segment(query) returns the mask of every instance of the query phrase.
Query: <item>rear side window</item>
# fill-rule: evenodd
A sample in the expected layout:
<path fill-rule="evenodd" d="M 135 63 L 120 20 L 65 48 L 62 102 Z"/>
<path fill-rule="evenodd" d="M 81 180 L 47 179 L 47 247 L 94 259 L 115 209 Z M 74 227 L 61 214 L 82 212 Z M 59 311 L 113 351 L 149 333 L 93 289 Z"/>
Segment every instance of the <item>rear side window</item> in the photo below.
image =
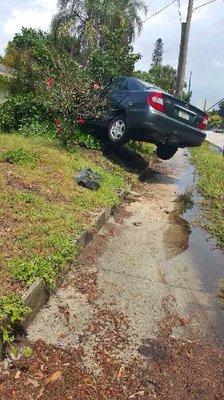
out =
<path fill-rule="evenodd" d="M 114 91 L 116 90 L 123 91 L 128 89 L 128 85 L 127 80 L 126 78 L 120 78 L 116 79 L 112 84 L 111 83 L 110 90 Z"/>

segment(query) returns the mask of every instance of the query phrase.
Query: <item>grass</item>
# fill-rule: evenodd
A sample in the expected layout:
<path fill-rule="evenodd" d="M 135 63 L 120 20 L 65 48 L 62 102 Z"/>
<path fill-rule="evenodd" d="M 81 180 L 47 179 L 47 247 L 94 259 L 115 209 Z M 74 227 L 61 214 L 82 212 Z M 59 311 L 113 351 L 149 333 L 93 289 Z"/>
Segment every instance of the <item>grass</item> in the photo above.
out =
<path fill-rule="evenodd" d="M 61 148 L 53 139 L 41 137 L 26 138 L 16 134 L 0 134 L 0 183 L 1 187 L 0 198 L 0 277 L 1 281 L 0 296 L 16 291 L 20 292 L 25 285 L 30 285 L 38 276 L 43 278 L 53 287 L 58 275 L 71 261 L 75 254 L 74 239 L 79 233 L 90 225 L 92 218 L 92 212 L 105 206 L 114 204 L 118 202 L 117 189 L 126 187 L 128 180 L 134 177 L 110 161 L 99 152 L 77 148 L 75 152 L 69 152 Z M 75 180 L 76 172 L 87 167 L 103 175 L 102 187 L 97 191 L 91 191 L 78 185 Z"/>
<path fill-rule="evenodd" d="M 210 146 L 206 143 L 199 148 L 192 149 L 193 160 L 197 168 L 199 177 L 198 182 L 198 187 L 204 196 L 204 201 L 203 203 L 205 215 L 207 221 L 206 226 L 210 232 L 217 240 L 220 246 L 224 247 L 224 172 L 224 158 L 221 153 L 217 153 L 211 150 Z"/>
<path fill-rule="evenodd" d="M 128 148 L 137 152 L 140 154 L 147 156 L 151 156 L 155 155 L 156 147 L 157 146 L 151 143 L 142 142 L 136 141 L 130 141 L 127 145 Z"/>

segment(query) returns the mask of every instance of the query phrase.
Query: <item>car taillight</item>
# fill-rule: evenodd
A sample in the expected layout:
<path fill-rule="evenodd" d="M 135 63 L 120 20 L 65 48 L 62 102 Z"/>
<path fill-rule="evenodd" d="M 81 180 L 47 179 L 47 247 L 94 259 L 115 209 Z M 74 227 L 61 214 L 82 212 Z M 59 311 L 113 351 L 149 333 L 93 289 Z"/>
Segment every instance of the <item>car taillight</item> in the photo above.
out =
<path fill-rule="evenodd" d="M 200 129 L 205 130 L 207 129 L 208 121 L 208 115 L 206 114 L 203 119 L 202 121 L 198 126 Z"/>
<path fill-rule="evenodd" d="M 161 112 L 165 112 L 165 108 L 164 104 L 163 93 L 159 92 L 151 92 L 147 98 L 147 101 L 149 105 L 153 107 L 155 109 Z"/>

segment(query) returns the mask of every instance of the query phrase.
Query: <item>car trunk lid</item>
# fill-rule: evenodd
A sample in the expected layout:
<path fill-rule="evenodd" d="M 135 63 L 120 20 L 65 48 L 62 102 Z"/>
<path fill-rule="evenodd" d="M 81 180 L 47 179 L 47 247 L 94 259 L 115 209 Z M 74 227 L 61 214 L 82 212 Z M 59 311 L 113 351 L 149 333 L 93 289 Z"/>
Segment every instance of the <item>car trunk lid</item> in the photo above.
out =
<path fill-rule="evenodd" d="M 202 124 L 204 123 L 207 116 L 205 112 L 202 111 L 196 107 L 173 96 L 172 96 L 165 93 L 163 95 L 165 112 L 168 116 L 174 119 L 184 123 L 190 126 L 197 127 L 203 129 L 204 125 Z"/>

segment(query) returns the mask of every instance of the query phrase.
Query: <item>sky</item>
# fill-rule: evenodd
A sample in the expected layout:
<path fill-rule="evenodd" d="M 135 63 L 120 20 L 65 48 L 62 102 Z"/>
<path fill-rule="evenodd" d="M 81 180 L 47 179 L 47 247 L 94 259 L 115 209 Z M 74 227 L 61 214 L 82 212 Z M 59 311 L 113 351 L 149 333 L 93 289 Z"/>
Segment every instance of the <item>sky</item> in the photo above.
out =
<path fill-rule="evenodd" d="M 210 4 L 195 10 L 193 14 L 190 37 L 186 76 L 186 80 L 189 80 L 190 71 L 192 71 L 192 88 L 193 92 L 192 103 L 200 107 L 204 105 L 205 98 L 209 107 L 224 96 L 224 0 L 216 0 Z M 148 70 L 150 66 L 152 53 L 155 42 L 160 36 L 164 43 L 164 56 L 163 63 L 177 67 L 181 27 L 180 20 L 185 21 L 186 17 L 188 0 L 179 0 L 180 4 L 180 15 L 178 12 L 178 1 L 156 16 L 150 19 L 143 24 L 140 36 L 136 38 L 134 45 L 135 52 L 141 52 L 142 56 L 136 67 L 137 69 Z M 54 15 L 57 9 L 57 0 L 0 0 L 0 54 L 4 54 L 4 49 L 8 41 L 12 39 L 15 33 L 19 32 L 22 26 L 27 27 L 40 28 L 44 30 L 48 30 L 52 16 Z M 148 8 L 148 14 L 146 18 L 153 14 L 169 3 L 172 0 L 146 0 Z M 194 6 L 195 8 L 205 3 L 210 0 L 194 0 Z"/>

